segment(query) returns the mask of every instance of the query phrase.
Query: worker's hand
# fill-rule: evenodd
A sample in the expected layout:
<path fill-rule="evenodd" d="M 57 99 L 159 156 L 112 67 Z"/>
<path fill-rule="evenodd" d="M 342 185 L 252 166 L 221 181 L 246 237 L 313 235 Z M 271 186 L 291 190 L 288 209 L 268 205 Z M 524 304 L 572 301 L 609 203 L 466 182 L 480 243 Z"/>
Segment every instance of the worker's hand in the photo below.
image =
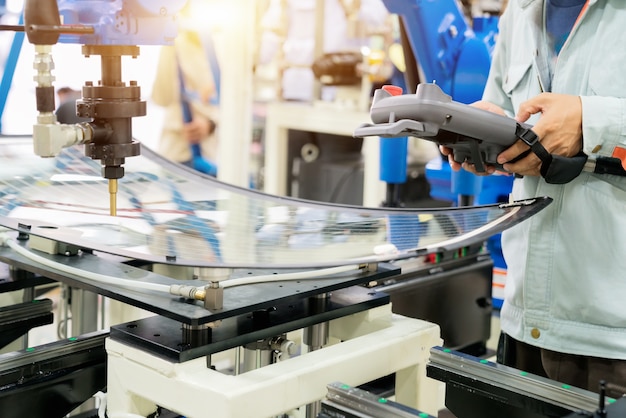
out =
<path fill-rule="evenodd" d="M 466 162 L 460 163 L 454 161 L 452 148 L 440 146 L 440 150 L 443 155 L 448 157 L 448 160 L 452 170 L 457 171 L 463 168 L 467 171 L 479 175 L 486 175 L 493 174 L 496 170 L 494 166 L 485 164 L 485 172 L 477 172 L 474 165 Z M 470 105 L 478 108 L 502 115 L 505 115 L 504 110 L 495 104 L 482 100 L 473 103 Z"/>
<path fill-rule="evenodd" d="M 199 92 L 200 98 L 203 103 L 208 104 L 210 103 L 211 99 L 215 96 L 216 92 L 216 88 L 212 85 L 208 85 L 210 86 L 205 86 L 200 89 Z"/>
<path fill-rule="evenodd" d="M 195 117 L 191 122 L 184 124 L 183 129 L 183 134 L 186 140 L 191 144 L 198 143 L 204 138 L 214 132 L 215 128 L 215 123 L 211 120 L 207 118 L 201 117 Z"/>
<path fill-rule="evenodd" d="M 572 157 L 578 154 L 582 148 L 582 105 L 579 96 L 551 93 L 543 93 L 521 104 L 516 117 L 519 122 L 526 122 L 532 114 L 541 113 L 541 117 L 532 129 L 540 139 L 541 143 L 550 154 Z M 498 155 L 497 160 L 506 171 L 523 175 L 540 176 L 541 161 L 532 151 L 525 157 L 513 163 L 506 163 L 529 149 L 528 145 L 520 140 Z"/>

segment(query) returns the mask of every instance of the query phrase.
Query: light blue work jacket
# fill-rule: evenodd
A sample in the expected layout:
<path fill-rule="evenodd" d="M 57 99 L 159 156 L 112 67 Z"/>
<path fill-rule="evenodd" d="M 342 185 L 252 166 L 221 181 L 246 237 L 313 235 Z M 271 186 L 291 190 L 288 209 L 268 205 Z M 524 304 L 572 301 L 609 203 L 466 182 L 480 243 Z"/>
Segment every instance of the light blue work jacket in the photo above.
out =
<path fill-rule="evenodd" d="M 584 173 L 565 185 L 547 184 L 542 178 L 529 176 L 515 180 L 512 197 L 516 200 L 538 196 L 549 196 L 555 200 L 546 209 L 503 234 L 503 249 L 508 268 L 504 303 L 501 313 L 501 329 L 516 339 L 554 351 L 607 358 L 626 359 L 626 177 Z M 552 92 L 581 96 L 583 115 L 583 150 L 591 159 L 601 156 L 611 156 L 616 146 L 626 147 L 626 0 L 590 0 L 562 49 L 550 80 L 544 43 L 543 0 L 510 0 L 500 22 L 499 38 L 484 99 L 500 106 L 513 116 L 522 102 L 538 94 L 548 86 Z"/>

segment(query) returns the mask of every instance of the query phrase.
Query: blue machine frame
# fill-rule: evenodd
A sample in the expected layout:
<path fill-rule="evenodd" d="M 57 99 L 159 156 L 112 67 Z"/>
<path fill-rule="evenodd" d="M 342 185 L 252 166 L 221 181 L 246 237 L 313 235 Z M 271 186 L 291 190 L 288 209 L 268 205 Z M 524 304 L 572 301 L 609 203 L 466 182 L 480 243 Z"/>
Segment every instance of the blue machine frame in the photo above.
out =
<path fill-rule="evenodd" d="M 405 80 L 411 71 L 417 72 L 422 82 L 436 82 L 446 94 L 450 95 L 455 101 L 468 104 L 481 99 L 488 75 L 494 46 L 498 30 L 498 16 L 488 16 L 473 18 L 471 28 L 458 0 L 382 0 L 389 11 L 399 16 L 402 28 L 403 43 L 410 45 L 410 51 L 414 55 L 416 68 L 410 69 L 408 65 Z M 426 167 L 426 176 L 431 186 L 431 196 L 435 198 L 450 201 L 455 205 L 464 205 L 471 201 L 467 197 L 474 197 L 472 204 L 485 204 L 502 202 L 509 194 L 512 187 L 513 177 L 496 175 L 485 177 L 477 176 L 464 170 L 452 171 L 448 163 L 442 159 L 430 162 Z M 499 233 L 488 240 L 487 247 L 492 255 L 495 269 L 505 271 L 506 265 L 502 256 Z M 387 154 L 397 153 L 398 141 L 403 138 L 393 138 L 394 144 L 381 139 L 381 161 L 389 161 Z M 501 298 L 493 297 L 493 306 L 500 309 L 502 302 Z M 410 80 L 406 80 L 407 88 L 415 88 L 419 80 L 413 80 L 415 85 L 411 85 Z M 381 166 L 381 173 L 387 173 Z"/>

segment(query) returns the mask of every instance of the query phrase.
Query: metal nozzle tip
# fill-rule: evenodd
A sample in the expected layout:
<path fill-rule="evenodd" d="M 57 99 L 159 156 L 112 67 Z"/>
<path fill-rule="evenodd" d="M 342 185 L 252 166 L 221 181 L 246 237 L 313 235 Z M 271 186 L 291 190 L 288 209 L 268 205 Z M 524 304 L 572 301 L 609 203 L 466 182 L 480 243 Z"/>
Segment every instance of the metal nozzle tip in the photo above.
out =
<path fill-rule="evenodd" d="M 117 202 L 116 198 L 118 187 L 118 180 L 116 179 L 109 179 L 109 183 L 110 205 L 110 215 L 112 216 L 116 216 L 117 214 Z"/>

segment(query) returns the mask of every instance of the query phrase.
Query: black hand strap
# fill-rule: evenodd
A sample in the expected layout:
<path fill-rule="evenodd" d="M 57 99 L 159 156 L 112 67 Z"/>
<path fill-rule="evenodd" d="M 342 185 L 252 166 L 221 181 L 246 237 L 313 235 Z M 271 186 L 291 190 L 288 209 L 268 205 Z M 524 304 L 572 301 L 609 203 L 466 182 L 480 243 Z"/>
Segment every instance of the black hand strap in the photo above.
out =
<path fill-rule="evenodd" d="M 538 137 L 535 132 L 531 129 L 525 127 L 518 123 L 516 127 L 516 137 L 523 141 L 530 147 L 531 151 L 538 156 L 542 163 L 541 168 L 541 174 L 544 178 L 549 166 L 552 164 L 553 156 L 549 153 L 547 151 L 540 142 Z"/>
<path fill-rule="evenodd" d="M 531 151 L 536 154 L 541 161 L 541 166 L 540 173 L 547 183 L 556 184 L 562 184 L 567 183 L 579 175 L 582 171 L 587 160 L 587 155 L 581 151 L 578 155 L 569 158 L 550 154 L 540 142 L 538 137 L 532 129 L 517 123 L 515 135 L 529 146 Z"/>

